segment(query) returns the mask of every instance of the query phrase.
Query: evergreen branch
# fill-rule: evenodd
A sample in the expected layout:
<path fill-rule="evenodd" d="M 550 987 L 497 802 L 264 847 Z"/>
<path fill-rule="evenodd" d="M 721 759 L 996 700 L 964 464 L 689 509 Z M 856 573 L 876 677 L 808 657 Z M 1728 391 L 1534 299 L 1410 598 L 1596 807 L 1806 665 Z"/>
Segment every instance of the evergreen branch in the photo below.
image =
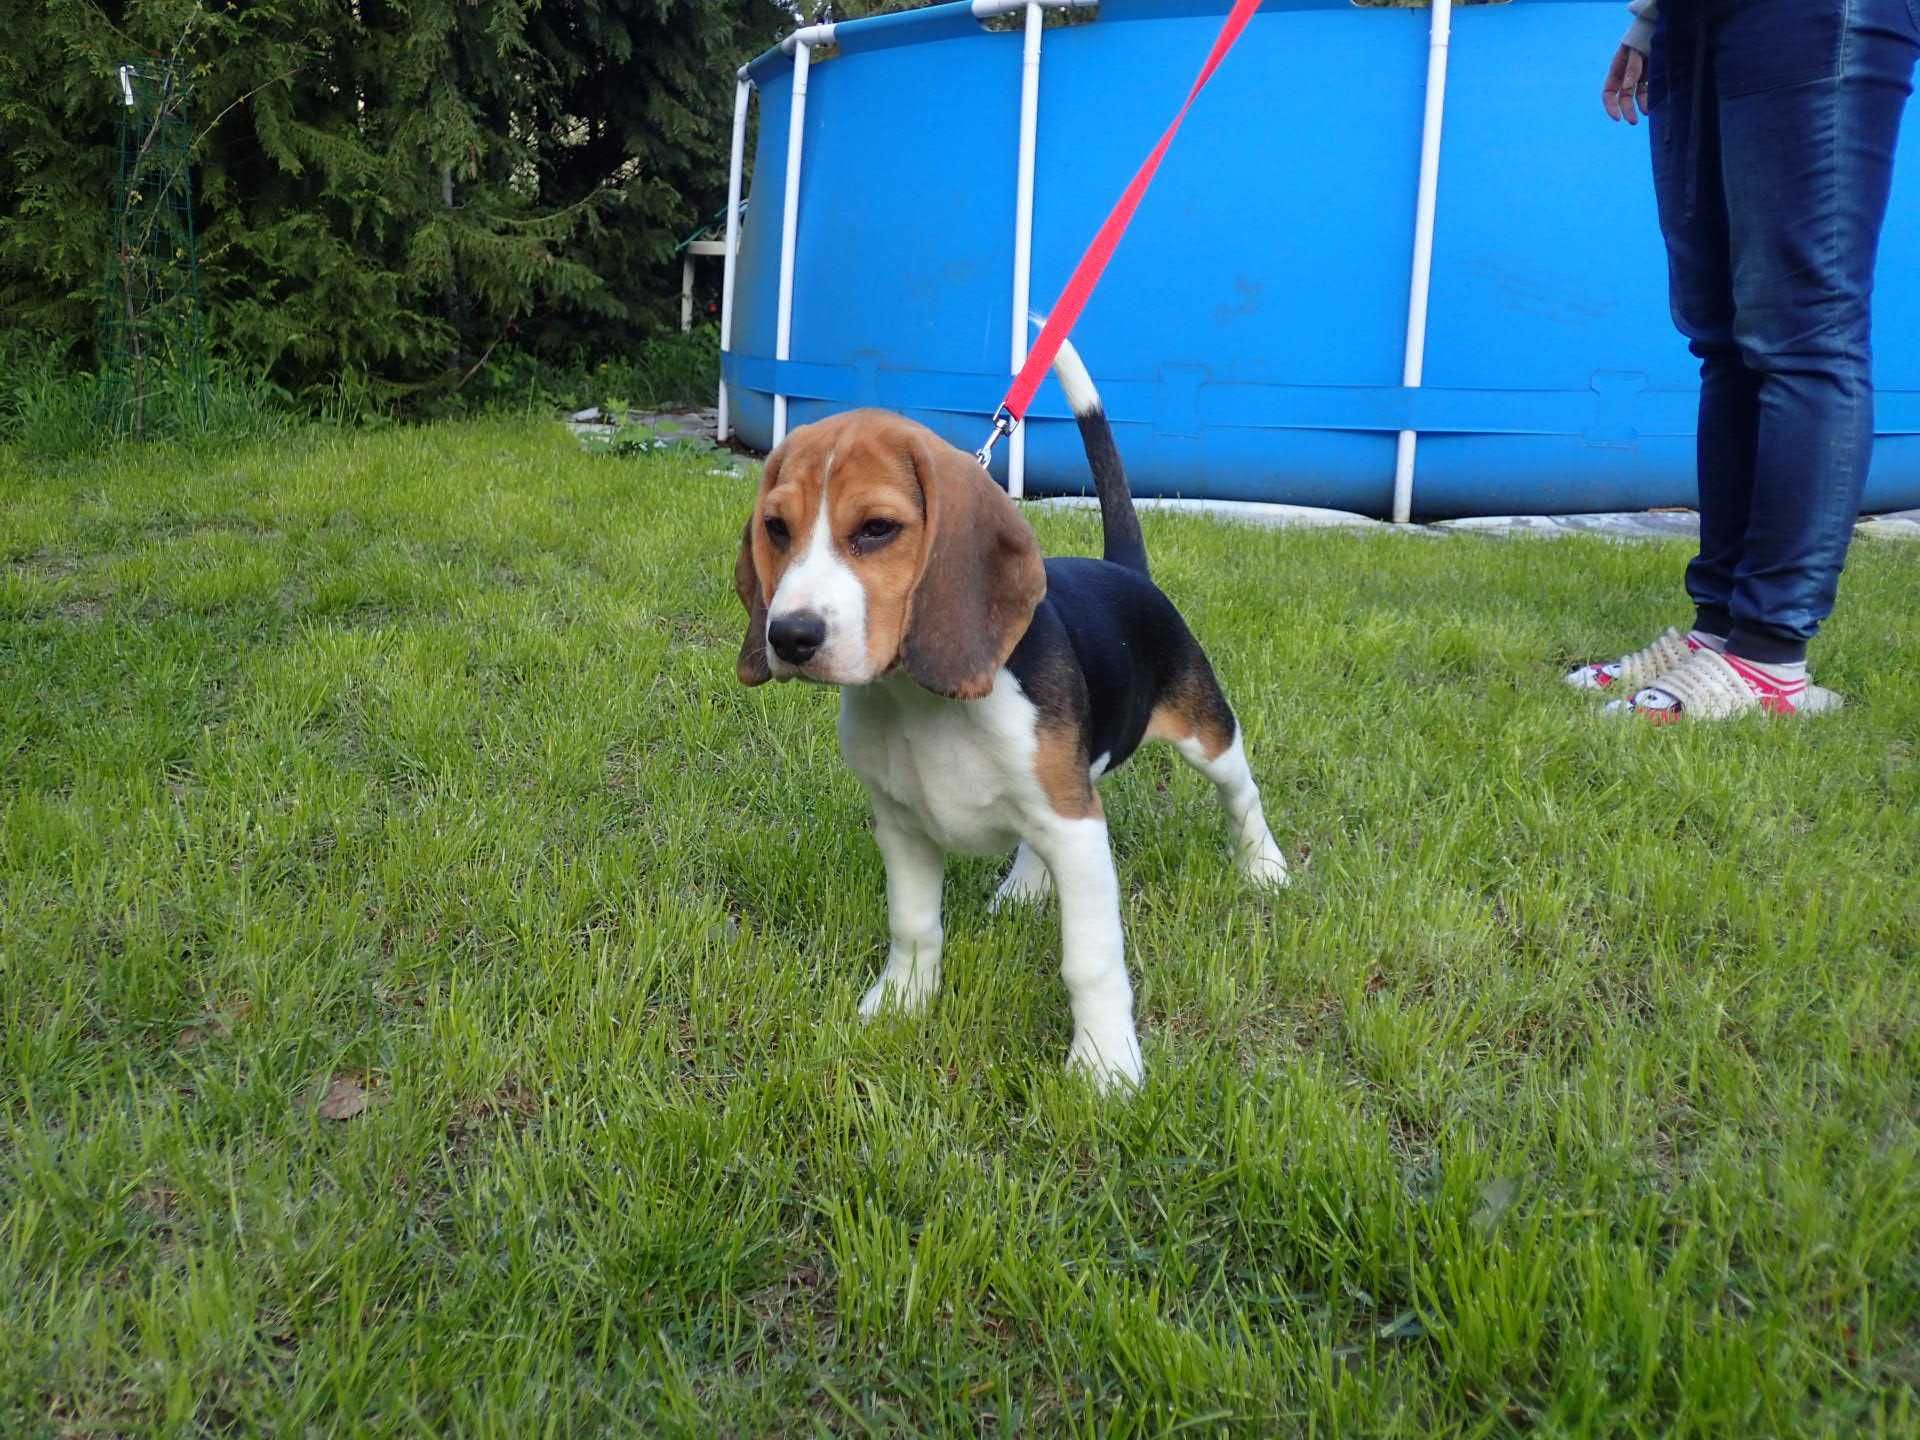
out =
<path fill-rule="evenodd" d="M 513 329 L 510 321 L 508 328 L 490 342 L 486 349 L 474 363 L 460 378 L 448 394 L 458 393 L 473 376 L 485 363 L 499 343 Z"/>
<path fill-rule="evenodd" d="M 297 65 L 243 93 L 218 112 L 189 142 L 189 148 L 197 150 L 201 144 L 227 114 L 271 86 L 288 80 L 305 68 L 303 64 Z"/>
<path fill-rule="evenodd" d="M 497 214 L 486 217 L 491 223 L 503 228 L 519 228 L 530 229 L 551 225 L 593 205 L 604 196 L 612 192 L 613 186 L 603 181 L 595 185 L 594 189 L 576 201 L 553 211 L 538 215 L 519 217 Z"/>

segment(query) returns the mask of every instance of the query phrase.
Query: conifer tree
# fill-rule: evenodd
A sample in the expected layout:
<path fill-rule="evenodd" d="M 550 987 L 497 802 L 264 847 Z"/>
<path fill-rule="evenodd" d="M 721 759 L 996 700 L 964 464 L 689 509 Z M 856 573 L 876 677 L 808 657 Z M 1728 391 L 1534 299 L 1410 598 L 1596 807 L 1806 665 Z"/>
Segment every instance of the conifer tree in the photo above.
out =
<path fill-rule="evenodd" d="M 0 307 L 6 326 L 90 345 L 106 261 L 115 155 L 115 66 L 148 55 L 178 56 L 193 87 L 194 179 L 204 292 L 216 349 L 297 389 L 326 386 L 351 369 L 392 393 L 446 381 L 502 340 L 553 350 L 617 346 L 666 312 L 674 289 L 673 244 L 724 200 L 733 68 L 780 33 L 789 18 L 770 0 L 260 0 L 21 0 L 0 22 Z"/>

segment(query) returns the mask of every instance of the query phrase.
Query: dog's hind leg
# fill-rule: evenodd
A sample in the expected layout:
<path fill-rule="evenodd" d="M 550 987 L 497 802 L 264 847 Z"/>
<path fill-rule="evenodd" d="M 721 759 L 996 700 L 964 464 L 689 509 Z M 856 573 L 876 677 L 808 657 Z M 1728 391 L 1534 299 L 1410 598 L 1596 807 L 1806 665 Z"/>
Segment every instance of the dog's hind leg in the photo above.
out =
<path fill-rule="evenodd" d="M 1204 743 L 1195 738 L 1174 743 L 1184 758 L 1215 784 L 1236 845 L 1236 861 L 1243 876 L 1257 883 L 1277 887 L 1290 883 L 1287 862 L 1265 819 L 1261 798 L 1245 755 L 1242 736 L 1236 724 L 1231 744 L 1210 757 Z"/>
<path fill-rule="evenodd" d="M 1147 736 L 1171 742 L 1185 760 L 1214 783 L 1229 822 L 1238 866 L 1245 877 L 1261 885 L 1282 886 L 1289 882 L 1288 864 L 1267 823 L 1258 789 L 1246 757 L 1242 731 L 1206 660 L 1196 647 L 1186 674 L 1169 689 L 1153 713 Z"/>
<path fill-rule="evenodd" d="M 1029 843 L 1021 841 L 1011 867 L 989 904 L 989 912 L 997 912 L 1007 905 L 1025 904 L 1038 905 L 1049 898 L 1053 891 L 1052 876 Z"/>

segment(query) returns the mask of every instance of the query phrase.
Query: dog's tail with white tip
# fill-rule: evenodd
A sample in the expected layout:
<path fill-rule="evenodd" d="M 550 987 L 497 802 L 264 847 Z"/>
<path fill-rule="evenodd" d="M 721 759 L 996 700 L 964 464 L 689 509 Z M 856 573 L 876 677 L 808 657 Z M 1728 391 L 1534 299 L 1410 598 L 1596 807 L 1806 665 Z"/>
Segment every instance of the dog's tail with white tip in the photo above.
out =
<path fill-rule="evenodd" d="M 1080 356 L 1070 342 L 1062 342 L 1052 367 L 1078 423 L 1098 494 L 1103 524 L 1103 547 L 1105 560 L 1147 575 L 1149 569 L 1143 537 L 1119 453 L 1099 394 Z M 1044 324 L 1042 317 L 1033 316 L 1035 326 Z"/>

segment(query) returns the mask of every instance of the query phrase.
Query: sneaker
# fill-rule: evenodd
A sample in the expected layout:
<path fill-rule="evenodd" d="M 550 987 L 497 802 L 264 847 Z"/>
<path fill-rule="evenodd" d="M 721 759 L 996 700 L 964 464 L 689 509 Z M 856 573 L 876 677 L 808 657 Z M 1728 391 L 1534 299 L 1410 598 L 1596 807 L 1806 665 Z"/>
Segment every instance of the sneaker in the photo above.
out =
<path fill-rule="evenodd" d="M 1694 631 L 1686 632 L 1670 627 L 1647 646 L 1612 661 L 1586 663 L 1569 671 L 1562 677 L 1565 683 L 1577 689 L 1618 694 L 1631 691 L 1645 685 L 1664 672 L 1674 669 L 1691 654 L 1702 649 L 1720 650 L 1725 641 Z"/>

